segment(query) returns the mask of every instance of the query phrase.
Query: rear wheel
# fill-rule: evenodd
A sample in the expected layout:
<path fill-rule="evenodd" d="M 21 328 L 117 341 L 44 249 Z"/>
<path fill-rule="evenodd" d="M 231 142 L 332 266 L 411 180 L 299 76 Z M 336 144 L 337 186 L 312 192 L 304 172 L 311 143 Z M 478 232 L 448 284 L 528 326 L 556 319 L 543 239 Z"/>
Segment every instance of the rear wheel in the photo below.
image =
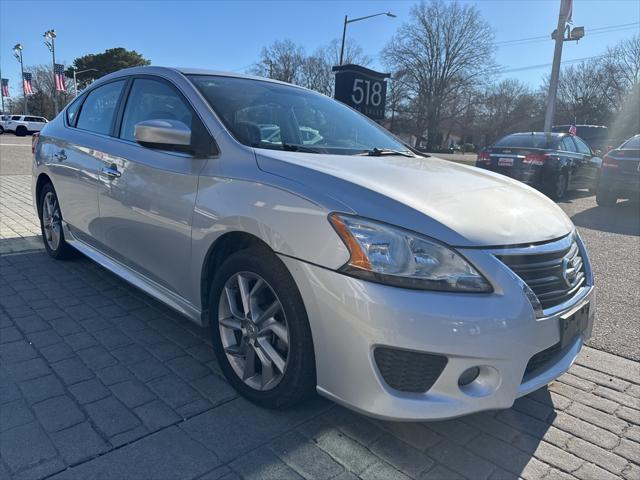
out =
<path fill-rule="evenodd" d="M 18 126 L 15 131 L 15 135 L 18 136 L 22 137 L 27 135 L 28 131 L 26 127 L 22 126 Z"/>
<path fill-rule="evenodd" d="M 618 199 L 615 193 L 611 191 L 607 190 L 599 190 L 596 195 L 596 202 L 599 206 L 604 207 L 611 207 L 616 205 Z"/>
<path fill-rule="evenodd" d="M 40 194 L 39 207 L 39 211 L 41 228 L 44 245 L 47 252 L 50 256 L 56 259 L 65 259 L 73 257 L 76 251 L 65 241 L 64 234 L 62 227 L 62 216 L 59 202 L 55 191 L 51 183 L 48 183 L 43 186 Z"/>
<path fill-rule="evenodd" d="M 310 396 L 315 391 L 315 360 L 312 339 L 305 308 L 295 282 L 282 262 L 267 247 L 242 250 L 230 256 L 220 268 L 211 286 L 209 317 L 212 339 L 216 355 L 222 370 L 228 380 L 243 396 L 260 405 L 273 408 L 285 408 L 300 402 Z"/>
<path fill-rule="evenodd" d="M 568 177 L 566 172 L 560 172 L 555 179 L 551 181 L 547 189 L 547 195 L 555 201 L 559 201 L 565 197 L 568 189 Z"/>

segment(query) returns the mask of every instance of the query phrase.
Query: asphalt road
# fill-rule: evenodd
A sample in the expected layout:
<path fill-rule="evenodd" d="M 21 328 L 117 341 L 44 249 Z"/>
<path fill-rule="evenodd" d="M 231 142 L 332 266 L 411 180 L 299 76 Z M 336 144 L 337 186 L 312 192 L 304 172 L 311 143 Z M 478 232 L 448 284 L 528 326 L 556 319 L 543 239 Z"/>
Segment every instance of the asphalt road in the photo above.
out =
<path fill-rule="evenodd" d="M 582 191 L 571 193 L 569 198 L 560 203 L 561 208 L 569 215 L 578 229 L 588 248 L 598 288 L 597 303 L 597 321 L 592 338 L 589 343 L 592 347 L 635 360 L 640 362 L 640 203 L 622 200 L 613 208 L 601 208 L 596 205 L 594 196 Z M 31 137 L 16 137 L 12 134 L 2 134 L 0 138 L 0 175 L 29 174 L 31 169 Z M 475 156 L 465 155 L 464 161 Z M 457 157 L 450 160 L 461 161 Z"/>
<path fill-rule="evenodd" d="M 32 138 L 30 135 L 25 137 L 17 137 L 11 133 L 0 134 L 0 175 L 27 174 L 31 174 L 31 142 Z"/>

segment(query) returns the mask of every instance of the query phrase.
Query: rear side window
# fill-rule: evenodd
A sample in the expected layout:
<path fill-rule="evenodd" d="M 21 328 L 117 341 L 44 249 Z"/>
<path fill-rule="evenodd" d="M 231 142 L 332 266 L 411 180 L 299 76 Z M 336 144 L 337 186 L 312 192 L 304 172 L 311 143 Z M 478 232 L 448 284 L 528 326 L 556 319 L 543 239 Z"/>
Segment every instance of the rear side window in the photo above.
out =
<path fill-rule="evenodd" d="M 15 121 L 19 121 L 21 118 L 21 116 L 14 116 L 10 118 L 12 119 L 11 120 Z"/>
<path fill-rule="evenodd" d="M 126 80 L 112 82 L 97 88 L 89 93 L 81 108 L 76 125 L 77 128 L 90 131 L 96 133 L 108 135 L 111 131 L 119 98 Z"/>
<path fill-rule="evenodd" d="M 576 152 L 576 148 L 571 138 L 569 137 L 564 137 L 561 141 L 560 149 L 564 151 L 572 152 Z"/>
<path fill-rule="evenodd" d="M 542 149 L 551 148 L 552 142 L 552 138 L 541 135 L 508 135 L 500 140 L 494 145 L 497 147 L 532 148 L 538 148 Z"/>

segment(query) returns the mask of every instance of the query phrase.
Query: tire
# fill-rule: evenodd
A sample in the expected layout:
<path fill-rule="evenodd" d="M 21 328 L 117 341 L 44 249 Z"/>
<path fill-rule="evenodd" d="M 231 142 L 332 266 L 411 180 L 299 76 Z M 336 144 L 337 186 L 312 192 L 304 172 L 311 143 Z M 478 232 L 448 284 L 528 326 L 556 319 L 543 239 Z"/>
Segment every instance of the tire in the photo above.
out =
<path fill-rule="evenodd" d="M 21 137 L 22 137 L 26 136 L 28 132 L 26 127 L 22 126 L 18 126 L 15 131 L 15 135 Z"/>
<path fill-rule="evenodd" d="M 566 195 L 568 188 L 568 177 L 566 172 L 560 172 L 553 182 L 550 183 L 547 188 L 547 194 L 552 200 L 557 201 L 562 200 Z"/>
<path fill-rule="evenodd" d="M 218 270 L 210 289 L 209 320 L 214 351 L 224 374 L 233 387 L 242 395 L 254 403 L 264 407 L 282 409 L 290 407 L 307 399 L 315 392 L 316 382 L 314 349 L 307 314 L 299 291 L 287 268 L 273 252 L 265 246 L 238 251 L 231 255 Z M 241 298 L 241 284 L 248 294 L 246 304 L 251 305 L 247 314 Z M 281 308 L 270 309 L 277 301 Z M 267 310 L 274 313 L 264 317 L 260 319 Z"/>
<path fill-rule="evenodd" d="M 598 190 L 596 197 L 596 202 L 598 206 L 605 207 L 612 207 L 616 205 L 618 199 L 615 193 L 609 190 Z"/>
<path fill-rule="evenodd" d="M 0 126 L 0 135 L 4 133 L 4 131 L 5 131 L 3 127 Z"/>
<path fill-rule="evenodd" d="M 72 258 L 77 254 L 76 250 L 67 243 L 64 237 L 64 232 L 62 228 L 62 214 L 56 193 L 51 183 L 48 183 L 43 186 L 38 199 L 38 212 L 39 216 L 43 242 L 47 253 L 53 258 L 60 260 Z"/>

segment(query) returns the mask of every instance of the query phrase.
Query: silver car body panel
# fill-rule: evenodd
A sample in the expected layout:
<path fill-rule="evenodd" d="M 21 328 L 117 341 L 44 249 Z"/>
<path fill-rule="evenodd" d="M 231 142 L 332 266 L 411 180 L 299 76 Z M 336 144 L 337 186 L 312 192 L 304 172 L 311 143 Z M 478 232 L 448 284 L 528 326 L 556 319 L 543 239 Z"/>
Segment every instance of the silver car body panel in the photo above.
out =
<path fill-rule="evenodd" d="M 337 156 L 254 149 L 237 142 L 183 73 L 231 75 L 217 72 L 146 67 L 126 70 L 104 77 L 89 88 L 129 75 L 155 75 L 170 81 L 186 98 L 205 125 L 221 152 L 217 157 L 194 159 L 185 154 L 148 149 L 133 143 L 68 127 L 61 114 L 42 130 L 33 167 L 33 195 L 40 175 L 46 174 L 55 186 L 63 213 L 65 236 L 74 247 L 137 287 L 199 323 L 204 324 L 203 270 L 216 243 L 228 233 L 241 232 L 257 237 L 277 253 L 294 278 L 308 312 L 316 356 L 318 392 L 353 408 L 382 418 L 409 419 L 446 418 L 480 410 L 509 407 L 517 397 L 543 385 L 567 369 L 591 331 L 592 315 L 587 329 L 551 368 L 522 383 L 527 359 L 559 341 L 559 317 L 581 302 L 595 302 L 592 276 L 585 252 L 588 282 L 580 297 L 537 320 L 517 276 L 494 256 L 493 247 L 539 244 L 571 235 L 575 227 L 555 204 L 530 188 L 500 175 L 431 158 Z M 325 217 L 333 211 L 355 214 L 407 228 L 456 247 L 495 287 L 492 294 L 463 294 L 403 289 L 351 278 L 336 271 L 349 260 L 349 252 Z M 427 394 L 407 394 L 390 389 L 381 378 L 371 354 L 376 345 L 445 354 L 450 359 L 442 375 Z M 457 378 L 467 367 L 481 365 L 498 372 L 496 386 L 490 394 L 470 394 L 457 387 Z M 104 167 L 115 167 L 120 176 L 105 175 Z"/>

